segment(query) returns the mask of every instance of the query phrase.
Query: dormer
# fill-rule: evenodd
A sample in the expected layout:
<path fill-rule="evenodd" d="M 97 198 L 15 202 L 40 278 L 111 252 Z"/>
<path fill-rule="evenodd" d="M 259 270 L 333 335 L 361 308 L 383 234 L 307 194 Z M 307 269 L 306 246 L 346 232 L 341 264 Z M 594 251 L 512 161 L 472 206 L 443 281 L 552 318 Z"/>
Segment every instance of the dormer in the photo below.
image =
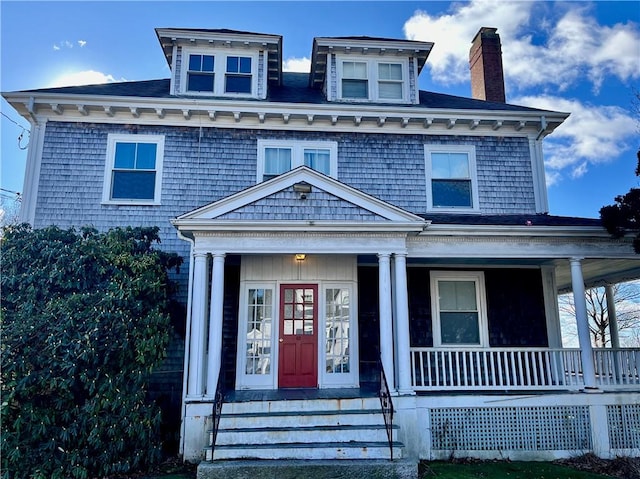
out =
<path fill-rule="evenodd" d="M 170 95 L 181 96 L 208 97 L 223 97 L 245 99 L 266 99 L 269 84 L 280 85 L 282 80 L 282 37 L 278 35 L 261 34 L 223 29 L 187 29 L 157 28 L 156 33 L 171 71 Z"/>
<path fill-rule="evenodd" d="M 433 46 L 432 42 L 424 42 L 366 37 L 315 37 L 313 44 L 310 87 L 323 90 L 327 100 L 331 102 L 399 104 L 419 104 L 418 77 Z"/>

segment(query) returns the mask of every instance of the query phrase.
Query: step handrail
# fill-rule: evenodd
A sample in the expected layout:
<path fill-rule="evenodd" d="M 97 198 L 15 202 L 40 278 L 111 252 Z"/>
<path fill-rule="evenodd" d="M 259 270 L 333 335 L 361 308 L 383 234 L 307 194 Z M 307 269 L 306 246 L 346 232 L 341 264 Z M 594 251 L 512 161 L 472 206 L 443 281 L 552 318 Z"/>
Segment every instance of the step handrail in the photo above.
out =
<path fill-rule="evenodd" d="M 219 375 L 215 393 L 214 400 L 212 406 L 212 415 L 213 425 L 211 443 L 211 459 L 213 462 L 213 453 L 214 453 L 217 436 L 224 399 L 224 384 L 222 370 Z"/>
<path fill-rule="evenodd" d="M 382 412 L 385 424 L 386 431 L 389 444 L 390 454 L 390 461 L 393 461 L 393 415 L 394 411 L 393 404 L 391 397 L 391 394 L 382 362 L 380 360 L 380 370 L 381 374 L 380 381 L 379 400 L 380 398 Z"/>

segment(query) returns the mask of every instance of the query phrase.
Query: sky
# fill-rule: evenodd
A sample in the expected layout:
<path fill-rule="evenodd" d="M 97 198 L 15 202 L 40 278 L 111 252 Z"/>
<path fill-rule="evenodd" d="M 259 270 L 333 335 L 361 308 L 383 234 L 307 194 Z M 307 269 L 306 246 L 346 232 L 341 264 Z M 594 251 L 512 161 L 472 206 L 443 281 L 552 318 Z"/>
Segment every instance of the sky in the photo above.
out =
<path fill-rule="evenodd" d="M 565 216 L 598 217 L 600 207 L 614 203 L 614 198 L 640 185 L 640 179 L 634 175 L 637 149 L 640 145 L 640 107 L 636 98 L 640 89 L 640 1 L 541 1 L 475 0 L 459 2 L 414 1 L 231 1 L 138 1 L 96 1 L 45 2 L 0 0 L 0 91 L 5 92 L 68 85 L 169 78 L 170 72 L 155 33 L 154 28 L 222 28 L 282 35 L 284 70 L 307 71 L 314 36 L 372 36 L 435 42 L 434 47 L 419 80 L 423 90 L 470 97 L 468 54 L 472 39 L 481 27 L 496 27 L 501 37 L 508 103 L 571 113 L 569 119 L 544 141 L 544 147 L 550 214 Z M 29 124 L 2 99 L 0 133 L 1 155 L 0 184 L 3 199 L 23 190 Z"/>

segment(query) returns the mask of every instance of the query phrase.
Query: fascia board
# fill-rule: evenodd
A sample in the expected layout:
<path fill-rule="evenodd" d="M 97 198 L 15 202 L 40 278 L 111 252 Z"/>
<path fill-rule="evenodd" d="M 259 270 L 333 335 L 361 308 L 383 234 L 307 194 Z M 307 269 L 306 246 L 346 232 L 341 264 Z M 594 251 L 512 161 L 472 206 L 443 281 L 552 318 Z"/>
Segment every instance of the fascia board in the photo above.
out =
<path fill-rule="evenodd" d="M 364 48 L 362 47 L 386 49 L 390 51 L 395 50 L 419 50 L 429 52 L 434 46 L 434 42 L 426 42 L 411 40 L 383 39 L 367 38 L 357 39 L 359 38 L 344 38 L 322 37 L 315 37 L 314 41 L 317 47 L 323 47 L 344 48 L 348 47 L 355 48 Z"/>
<path fill-rule="evenodd" d="M 611 238 L 604 228 L 587 226 L 523 226 L 491 225 L 444 225 L 432 224 L 420 235 L 436 235 L 487 236 L 510 236 L 533 237 L 574 237 L 578 238 L 593 237 Z"/>
<path fill-rule="evenodd" d="M 156 32 L 159 39 L 170 39 L 174 38 L 189 41 L 190 39 L 201 40 L 205 40 L 224 41 L 228 40 L 245 41 L 257 43 L 269 43 L 279 45 L 282 39 L 282 35 L 253 33 L 231 32 L 211 32 L 205 31 L 163 28 L 156 28 Z"/>
<path fill-rule="evenodd" d="M 405 234 L 410 233 L 418 233 L 425 226 L 410 222 L 356 222 L 322 221 L 305 220 L 297 221 L 222 221 L 195 219 L 175 219 L 170 222 L 181 231 L 190 232 L 207 232 L 220 231 L 243 232 L 329 232 L 333 233 L 350 232 L 357 232 L 370 233 L 379 232 Z"/>

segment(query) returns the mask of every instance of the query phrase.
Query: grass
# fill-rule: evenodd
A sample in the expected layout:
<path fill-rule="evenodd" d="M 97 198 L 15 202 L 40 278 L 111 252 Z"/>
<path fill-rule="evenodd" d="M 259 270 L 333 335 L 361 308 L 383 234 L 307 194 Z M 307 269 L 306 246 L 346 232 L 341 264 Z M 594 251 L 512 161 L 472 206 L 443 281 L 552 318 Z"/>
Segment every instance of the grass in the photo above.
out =
<path fill-rule="evenodd" d="M 436 462 L 421 462 L 420 473 L 420 479 L 502 479 L 506 478 L 513 479 L 601 479 L 611 477 L 603 475 L 582 471 L 569 467 L 547 462 L 529 462 L 481 461 L 459 462 Z"/>

